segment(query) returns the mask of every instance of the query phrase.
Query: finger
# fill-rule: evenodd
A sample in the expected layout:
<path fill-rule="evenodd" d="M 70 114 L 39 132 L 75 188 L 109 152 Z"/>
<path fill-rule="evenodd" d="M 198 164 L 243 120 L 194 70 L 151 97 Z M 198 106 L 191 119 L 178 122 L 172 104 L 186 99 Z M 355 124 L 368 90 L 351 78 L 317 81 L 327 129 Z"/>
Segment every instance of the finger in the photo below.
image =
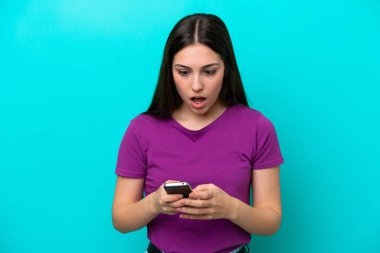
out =
<path fill-rule="evenodd" d="M 205 190 L 203 191 L 194 191 L 188 196 L 192 199 L 200 199 L 205 200 L 210 199 L 214 197 L 212 191 Z"/>
<path fill-rule="evenodd" d="M 208 215 L 213 212 L 212 211 L 210 208 L 197 208 L 185 206 L 186 207 L 180 207 L 175 210 L 178 212 L 180 212 L 185 214 L 202 215 Z"/>
<path fill-rule="evenodd" d="M 165 194 L 167 195 L 163 195 L 161 198 L 164 203 L 169 203 L 177 201 L 183 198 L 183 195 L 181 194 Z"/>
<path fill-rule="evenodd" d="M 209 189 L 210 188 L 210 184 L 203 184 L 199 185 L 192 190 L 194 191 L 205 191 Z"/>
<path fill-rule="evenodd" d="M 183 201 L 182 203 L 182 199 L 175 201 L 167 204 L 167 205 L 172 207 L 175 208 L 181 207 L 184 206 Z"/>
<path fill-rule="evenodd" d="M 208 220 L 215 219 L 211 216 L 213 215 L 198 215 L 184 214 L 180 214 L 179 218 L 185 219 L 202 220 Z"/>
<path fill-rule="evenodd" d="M 177 202 L 180 202 L 180 206 L 178 207 L 185 206 L 194 207 L 203 208 L 210 207 L 210 204 L 206 201 L 198 199 L 192 199 L 186 198 L 188 199 L 183 199 Z"/>
<path fill-rule="evenodd" d="M 177 213 L 177 212 L 176 208 L 175 208 L 168 206 L 163 206 L 162 209 L 164 213 Z"/>

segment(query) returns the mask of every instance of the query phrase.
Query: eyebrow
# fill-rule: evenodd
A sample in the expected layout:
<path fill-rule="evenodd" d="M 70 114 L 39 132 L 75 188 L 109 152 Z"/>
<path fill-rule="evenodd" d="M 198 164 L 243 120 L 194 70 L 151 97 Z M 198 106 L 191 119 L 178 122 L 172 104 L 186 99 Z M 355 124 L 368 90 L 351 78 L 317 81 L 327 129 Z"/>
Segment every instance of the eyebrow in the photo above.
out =
<path fill-rule="evenodd" d="M 188 69 L 192 69 L 190 67 L 180 64 L 175 64 L 174 67 L 179 66 L 177 67 L 182 67 Z M 221 65 L 218 63 L 213 63 L 206 65 L 201 68 L 205 68 L 216 65 Z"/>

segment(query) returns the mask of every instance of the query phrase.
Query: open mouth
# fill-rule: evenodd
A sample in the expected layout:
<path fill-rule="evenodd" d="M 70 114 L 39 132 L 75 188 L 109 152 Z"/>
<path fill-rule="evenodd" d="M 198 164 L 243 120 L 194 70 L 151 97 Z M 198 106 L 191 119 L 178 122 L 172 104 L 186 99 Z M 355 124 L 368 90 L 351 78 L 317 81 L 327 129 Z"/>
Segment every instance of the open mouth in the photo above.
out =
<path fill-rule="evenodd" d="M 207 99 L 205 97 L 195 96 L 196 97 L 192 97 L 191 100 L 196 103 L 199 104 L 197 103 L 201 103 L 205 100 Z"/>

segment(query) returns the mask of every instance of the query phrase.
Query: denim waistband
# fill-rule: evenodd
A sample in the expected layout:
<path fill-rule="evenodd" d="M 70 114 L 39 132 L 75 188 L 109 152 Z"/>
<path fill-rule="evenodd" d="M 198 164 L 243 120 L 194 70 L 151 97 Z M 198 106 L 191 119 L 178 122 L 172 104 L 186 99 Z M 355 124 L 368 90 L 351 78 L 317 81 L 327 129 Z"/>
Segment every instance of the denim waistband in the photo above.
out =
<path fill-rule="evenodd" d="M 249 247 L 248 245 L 242 245 L 240 246 L 234 250 L 229 253 L 248 253 L 250 252 Z M 165 253 L 157 248 L 154 244 L 150 242 L 146 251 L 144 252 L 147 253 Z"/>

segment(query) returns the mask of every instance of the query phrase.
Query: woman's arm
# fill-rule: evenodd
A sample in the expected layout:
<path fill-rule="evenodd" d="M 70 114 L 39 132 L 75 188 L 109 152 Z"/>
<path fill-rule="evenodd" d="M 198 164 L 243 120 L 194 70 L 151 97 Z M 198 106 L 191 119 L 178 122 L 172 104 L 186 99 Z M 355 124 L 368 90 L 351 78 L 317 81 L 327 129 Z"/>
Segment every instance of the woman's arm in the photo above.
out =
<path fill-rule="evenodd" d="M 119 232 L 124 233 L 140 229 L 146 225 L 160 213 L 175 214 L 176 212 L 175 208 L 171 207 L 172 202 L 182 198 L 182 195 L 167 195 L 162 186 L 156 191 L 142 199 L 144 179 L 137 179 L 118 176 L 116 184 L 114 200 L 112 210 L 112 221 L 113 225 Z"/>
<path fill-rule="evenodd" d="M 253 170 L 252 174 L 253 194 L 253 207 L 229 195 L 213 184 L 201 185 L 195 188 L 189 199 L 184 199 L 178 202 L 177 207 L 177 211 L 182 212 L 180 218 L 197 219 L 216 219 L 223 218 L 228 219 L 250 233 L 261 235 L 269 235 L 273 234 L 279 229 L 281 221 L 282 214 L 279 177 L 279 167 L 257 170 Z"/>
<path fill-rule="evenodd" d="M 282 216 L 281 195 L 280 190 L 279 171 L 279 167 L 270 168 L 261 170 L 253 170 L 252 176 L 253 194 L 253 207 L 235 198 L 232 198 L 232 203 L 229 215 L 230 220 L 241 227 L 248 232 L 260 235 L 271 235 L 278 231 L 280 227 Z"/>
<path fill-rule="evenodd" d="M 157 214 L 155 213 L 151 199 L 151 196 L 147 196 L 146 198 L 142 198 L 142 193 L 143 189 L 144 179 L 139 179 L 127 178 L 119 176 L 118 175 L 116 185 L 114 199 L 112 210 L 112 219 L 113 225 L 116 229 L 122 233 L 127 233 L 127 232 L 139 229 L 143 227 L 151 221 Z"/>

